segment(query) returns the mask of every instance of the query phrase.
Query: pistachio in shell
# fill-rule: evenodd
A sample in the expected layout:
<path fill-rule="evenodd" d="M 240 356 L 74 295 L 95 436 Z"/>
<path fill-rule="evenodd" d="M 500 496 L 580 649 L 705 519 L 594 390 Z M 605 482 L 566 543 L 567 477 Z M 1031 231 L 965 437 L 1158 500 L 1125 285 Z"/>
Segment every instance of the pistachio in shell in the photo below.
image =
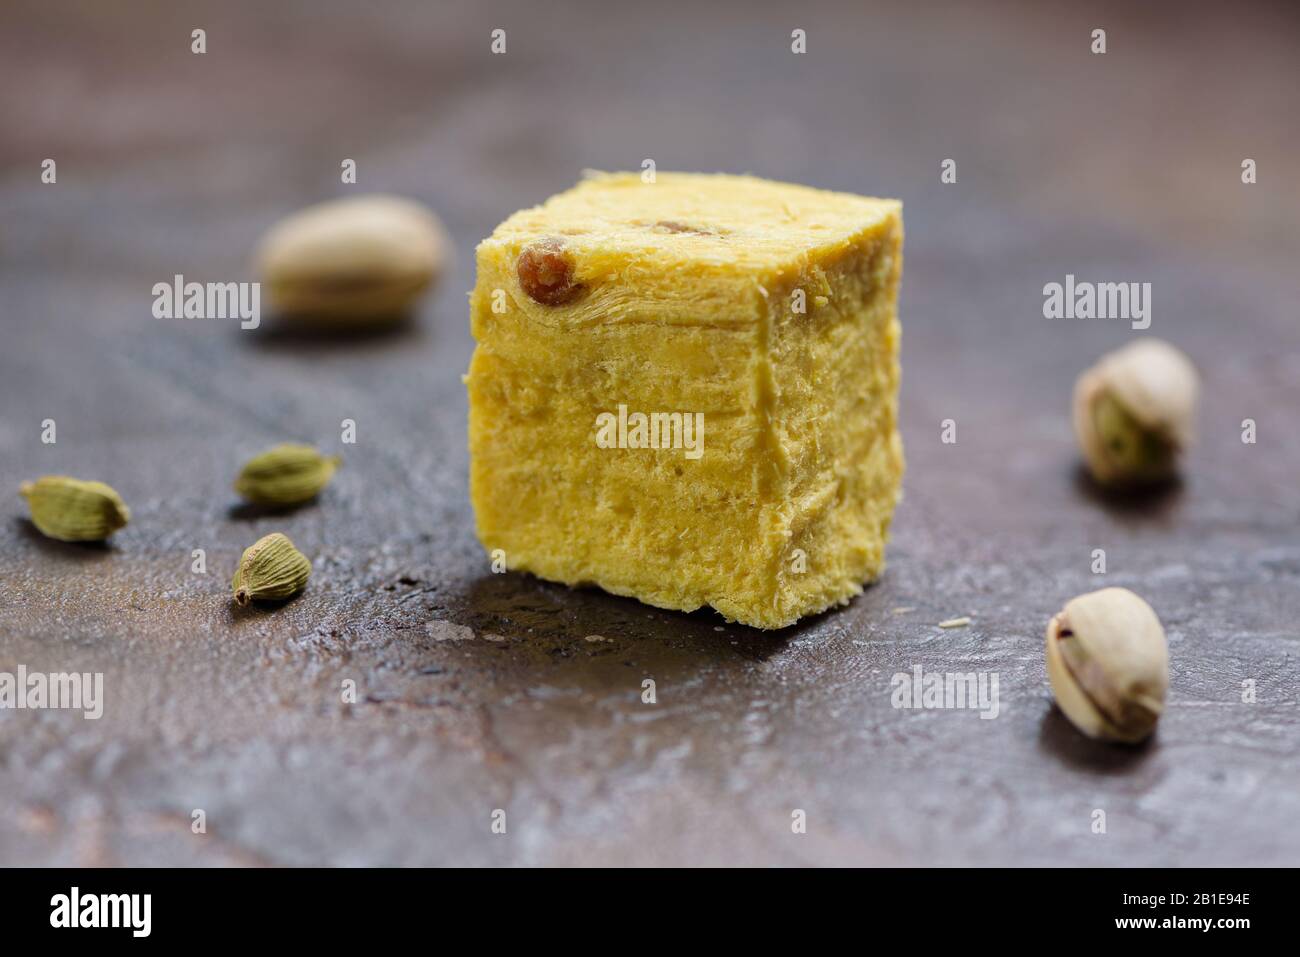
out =
<path fill-rule="evenodd" d="M 1193 439 L 1198 386 L 1196 369 L 1184 353 L 1168 343 L 1148 336 L 1107 355 L 1080 376 L 1074 389 L 1073 412 L 1074 428 L 1089 471 L 1100 484 L 1110 486 L 1154 484 L 1168 479 L 1176 473 L 1180 456 Z"/>
<path fill-rule="evenodd" d="M 1113 587 L 1075 597 L 1049 622 L 1046 634 L 1046 666 L 1056 701 L 1068 719 L 1085 735 L 1103 740 L 1136 744 L 1153 731 L 1163 710 L 1168 684 L 1168 655 L 1164 629 L 1152 608 L 1131 590 Z"/>
<path fill-rule="evenodd" d="M 416 302 L 444 274 L 451 257 L 451 243 L 435 213 L 414 200 L 388 195 L 365 195 L 322 202 L 290 215 L 268 230 L 256 253 L 257 267 L 273 310 L 280 317 L 302 326 L 357 330 L 386 325 L 409 313 Z"/>

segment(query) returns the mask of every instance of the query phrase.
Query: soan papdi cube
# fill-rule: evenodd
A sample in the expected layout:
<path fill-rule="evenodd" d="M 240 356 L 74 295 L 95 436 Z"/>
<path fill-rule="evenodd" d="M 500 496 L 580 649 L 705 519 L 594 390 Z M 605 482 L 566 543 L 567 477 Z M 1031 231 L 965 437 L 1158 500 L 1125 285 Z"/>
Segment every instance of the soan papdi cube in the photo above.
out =
<path fill-rule="evenodd" d="M 571 585 L 589 584 L 663 608 L 688 611 L 711 605 L 728 619 L 759 628 L 779 628 L 851 598 L 883 570 L 885 543 L 904 468 L 897 419 L 899 325 L 895 314 L 903 232 L 900 203 L 738 176 L 660 173 L 652 183 L 635 174 L 596 175 L 533 209 L 516 212 L 479 245 L 470 319 L 477 346 L 469 370 L 471 490 L 479 538 L 507 567 Z"/>

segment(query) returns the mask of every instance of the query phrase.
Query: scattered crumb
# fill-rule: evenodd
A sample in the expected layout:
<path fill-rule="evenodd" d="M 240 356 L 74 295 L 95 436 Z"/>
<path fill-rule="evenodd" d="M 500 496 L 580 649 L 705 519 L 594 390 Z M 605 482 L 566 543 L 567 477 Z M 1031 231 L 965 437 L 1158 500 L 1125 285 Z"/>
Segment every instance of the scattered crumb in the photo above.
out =
<path fill-rule="evenodd" d="M 971 620 L 969 616 L 963 616 L 946 620 L 938 623 L 938 627 L 943 629 L 963 627 L 969 625 Z"/>
<path fill-rule="evenodd" d="M 714 631 L 717 632 L 724 632 L 725 628 L 722 626 L 714 626 Z"/>
<path fill-rule="evenodd" d="M 485 633 L 481 636 L 484 640 L 492 642 L 503 642 L 507 640 L 504 636 L 493 633 Z"/>
<path fill-rule="evenodd" d="M 459 641 L 470 640 L 475 637 L 474 631 L 467 626 L 459 625 L 446 621 L 438 620 L 425 623 L 425 632 L 438 641 Z"/>
<path fill-rule="evenodd" d="M 906 614 L 916 610 L 914 606 L 899 606 L 892 609 L 892 614 L 899 615 Z"/>
<path fill-rule="evenodd" d="M 612 641 L 612 639 L 596 634 L 595 634 L 585 636 L 585 640 L 589 642 L 607 642 Z"/>

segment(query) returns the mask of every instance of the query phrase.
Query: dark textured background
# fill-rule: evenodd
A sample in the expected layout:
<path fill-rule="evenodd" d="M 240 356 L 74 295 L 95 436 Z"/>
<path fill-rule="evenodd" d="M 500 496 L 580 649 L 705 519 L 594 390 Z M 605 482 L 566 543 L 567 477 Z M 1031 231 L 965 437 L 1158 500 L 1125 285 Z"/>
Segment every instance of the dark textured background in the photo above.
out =
<path fill-rule="evenodd" d="M 0 583 L 0 669 L 104 671 L 107 714 L 96 723 L 65 712 L 0 711 L 0 864 L 558 864 L 581 863 L 1295 864 L 1300 858 L 1300 533 L 1300 391 L 1297 19 L 1284 3 L 1189 10 L 1185 5 L 917 4 L 229 4 L 7 2 L 0 28 Z M 849 607 L 772 635 L 490 571 L 474 538 L 467 496 L 464 389 L 473 244 L 509 213 L 570 185 L 584 168 L 635 168 L 649 156 L 663 169 L 743 171 L 906 201 L 903 427 L 909 466 L 885 578 Z M 430 203 L 454 233 L 460 261 L 409 331 L 375 339 L 325 342 L 151 318 L 151 285 L 178 272 L 198 281 L 247 279 L 250 249 L 265 227 L 296 207 L 350 190 L 402 192 Z M 1066 410 L 1075 374 L 1132 335 L 1123 323 L 1043 320 L 1041 286 L 1066 275 L 1154 283 L 1154 332 L 1185 347 L 1205 373 L 1201 434 L 1182 486 L 1139 501 L 1104 501 L 1079 478 Z M 1167 626 L 1173 671 L 1168 711 L 1148 746 L 1121 750 L 1082 739 L 1051 705 L 1040 648 L 1046 619 L 1070 596 L 1108 583 L 1133 587 L 1152 603 Z M 120 489 L 134 518 L 107 548 L 58 545 L 31 530 L 17 484 L 50 471 L 99 478 Z M 343 451 L 347 463 L 319 504 L 280 519 L 240 510 L 228 486 L 242 458 L 287 438 Z M 316 560 L 310 590 L 280 610 L 232 608 L 227 579 L 242 548 L 280 528 Z M 997 672 L 1002 714 L 892 709 L 889 678 L 918 664 L 928 670 Z M 358 421 L 359 445 L 339 449 L 340 419 Z M 338 184 L 342 158 L 359 161 L 359 187 Z M 488 55 L 492 28 L 508 29 L 508 55 Z M 1092 27 L 1108 28 L 1110 53 L 1089 53 Z M 1242 157 L 1259 161 L 1259 184 L 1239 183 Z M 207 55 L 188 52 L 193 27 L 208 29 Z M 39 183 L 42 158 L 58 160 L 58 185 Z M 659 705 L 639 703 L 642 678 L 657 680 Z M 789 53 L 792 28 L 808 30 L 809 53 Z M 1108 550 L 1109 574 L 1089 573 L 1094 547 Z M 959 443 L 940 444 L 939 422 L 957 419 Z M 943 158 L 958 160 L 958 184 L 939 184 Z M 361 702 L 340 704 L 342 679 L 357 680 Z M 492 809 L 508 810 L 508 835 L 489 832 Z M 206 549 L 210 574 L 190 574 L 193 548 Z M 790 834 L 791 809 L 807 810 L 808 834 Z M 58 421 L 58 445 L 40 444 L 43 418 Z M 1239 442 L 1245 417 L 1258 420 L 1259 444 Z M 206 810 L 208 834 L 190 834 L 192 809 Z M 1095 808 L 1107 811 L 1108 834 L 1090 833 Z M 966 630 L 934 627 L 955 615 L 973 616 Z M 1243 680 L 1257 682 L 1258 703 L 1240 703 Z"/>

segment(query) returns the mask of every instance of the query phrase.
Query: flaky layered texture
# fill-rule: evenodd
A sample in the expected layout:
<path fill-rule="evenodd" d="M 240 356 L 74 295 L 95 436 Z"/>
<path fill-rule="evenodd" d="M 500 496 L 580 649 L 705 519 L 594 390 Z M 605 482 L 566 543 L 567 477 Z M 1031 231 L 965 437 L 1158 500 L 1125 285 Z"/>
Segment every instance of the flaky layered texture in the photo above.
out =
<path fill-rule="evenodd" d="M 885 542 L 904 466 L 896 428 L 899 330 L 895 309 L 902 241 L 901 204 L 740 177 L 663 173 L 650 185 L 634 174 L 599 176 L 505 222 L 478 248 L 478 279 L 471 300 L 472 329 L 478 343 L 467 378 L 470 401 L 471 490 L 479 536 L 488 551 L 503 550 L 508 567 L 572 585 L 591 584 L 665 608 L 689 611 L 707 605 L 748 626 L 778 628 L 852 597 L 883 568 Z M 631 412 L 703 413 L 703 454 L 691 459 L 683 449 L 603 448 L 597 444 L 597 417 L 623 405 Z M 518 257 L 533 243 L 556 240 L 573 268 L 574 298 L 558 306 L 531 298 L 517 274 Z"/>

